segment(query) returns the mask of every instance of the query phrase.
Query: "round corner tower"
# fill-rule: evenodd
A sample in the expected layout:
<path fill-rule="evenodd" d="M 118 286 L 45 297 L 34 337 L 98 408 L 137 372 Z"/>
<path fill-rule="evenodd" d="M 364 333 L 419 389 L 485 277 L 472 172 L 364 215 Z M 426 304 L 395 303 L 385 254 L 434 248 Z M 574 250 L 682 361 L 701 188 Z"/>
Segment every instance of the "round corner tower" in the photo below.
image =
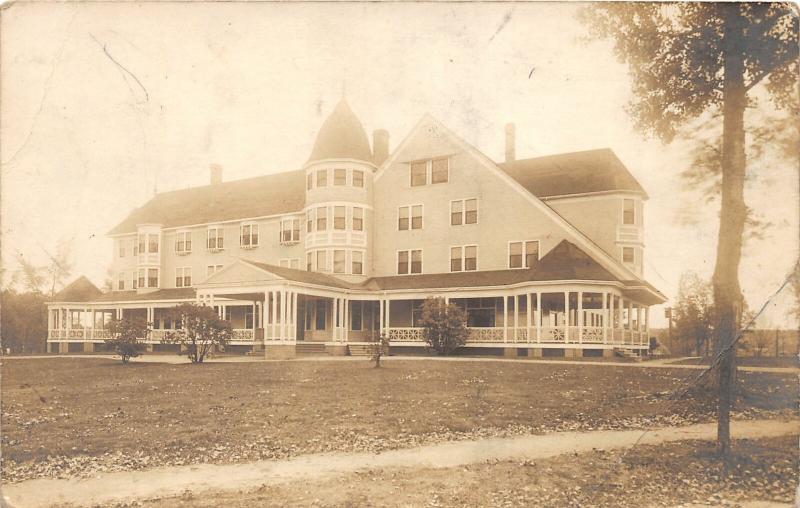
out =
<path fill-rule="evenodd" d="M 364 127 L 343 98 L 321 126 L 310 156 L 304 167 L 306 180 L 305 211 L 306 216 L 305 235 L 306 268 L 310 271 L 326 272 L 356 282 L 362 281 L 371 274 L 373 207 L 373 179 L 378 165 L 388 156 L 388 134 L 383 130 L 375 132 L 375 150 L 379 160 L 374 157 Z"/>

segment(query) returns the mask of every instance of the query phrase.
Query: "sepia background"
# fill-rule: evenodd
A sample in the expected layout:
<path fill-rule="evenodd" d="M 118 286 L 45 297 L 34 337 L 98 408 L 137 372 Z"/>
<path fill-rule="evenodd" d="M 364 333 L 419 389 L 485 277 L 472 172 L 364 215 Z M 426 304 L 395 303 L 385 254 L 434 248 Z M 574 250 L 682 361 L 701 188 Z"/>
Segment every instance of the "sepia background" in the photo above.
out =
<path fill-rule="evenodd" d="M 618 62 L 608 41 L 586 41 L 586 28 L 574 17 L 580 5 L 563 3 L 450 5 L 444 4 L 133 3 L 17 4 L 6 6 L 0 28 L 0 58 L 2 62 L 0 138 L 3 269 L 14 270 L 19 256 L 42 263 L 59 243 L 71 242 L 77 274 L 85 274 L 101 287 L 112 249 L 104 233 L 156 192 L 207 184 L 209 163 L 221 164 L 225 181 L 298 168 L 305 162 L 318 127 L 343 93 L 367 130 L 387 128 L 394 148 L 426 111 L 495 160 L 502 160 L 504 123 L 516 122 L 518 158 L 605 147 L 612 148 L 649 193 L 645 214 L 645 278 L 670 297 L 676 296 L 680 274 L 690 269 L 710 278 L 714 264 L 719 203 L 681 174 L 691 167 L 691 148 L 716 123 L 707 117 L 696 123 L 696 132 L 667 145 L 643 138 L 624 109 L 631 96 L 627 68 Z M 748 167 L 746 199 L 759 223 L 746 242 L 740 280 L 748 303 L 755 308 L 779 287 L 798 257 L 798 170 L 796 159 L 769 149 Z M 790 326 L 781 297 L 768 310 L 760 326 Z M 761 100 L 747 113 L 766 123 L 777 117 L 767 100 Z M 663 311 L 652 312 L 654 326 L 664 326 Z"/>

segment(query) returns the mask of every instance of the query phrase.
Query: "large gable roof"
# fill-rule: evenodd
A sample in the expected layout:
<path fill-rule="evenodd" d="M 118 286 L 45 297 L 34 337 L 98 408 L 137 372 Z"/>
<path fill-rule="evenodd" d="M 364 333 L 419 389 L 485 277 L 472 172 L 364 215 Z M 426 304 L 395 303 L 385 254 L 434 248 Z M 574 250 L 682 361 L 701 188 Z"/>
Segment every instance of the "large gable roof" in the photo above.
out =
<path fill-rule="evenodd" d="M 86 276 L 81 276 L 75 280 L 53 296 L 53 301 L 72 302 L 78 302 L 94 300 L 102 295 L 102 291 L 89 280 Z"/>
<path fill-rule="evenodd" d="M 633 191 L 646 195 L 645 191 L 612 150 L 605 148 L 600 149 L 569 153 L 498 163 L 499 167 L 517 181 L 530 192 L 539 198 L 589 193 L 615 191 Z"/>
<path fill-rule="evenodd" d="M 158 194 L 143 206 L 135 210 L 123 221 L 111 230 L 109 234 L 121 234 L 135 232 L 137 224 L 160 224 L 164 227 L 176 227 L 274 215 L 299 211 L 303 209 L 305 197 L 305 172 L 300 170 L 286 172 Z"/>

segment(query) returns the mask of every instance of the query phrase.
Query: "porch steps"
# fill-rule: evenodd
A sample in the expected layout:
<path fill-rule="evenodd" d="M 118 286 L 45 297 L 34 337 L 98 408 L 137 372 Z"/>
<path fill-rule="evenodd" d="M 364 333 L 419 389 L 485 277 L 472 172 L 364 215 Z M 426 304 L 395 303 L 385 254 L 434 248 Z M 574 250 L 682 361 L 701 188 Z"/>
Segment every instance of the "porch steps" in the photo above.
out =
<path fill-rule="evenodd" d="M 368 344 L 349 344 L 349 352 L 351 356 L 371 356 L 372 352 L 371 351 L 372 345 Z"/>
<path fill-rule="evenodd" d="M 614 348 L 614 353 L 618 356 L 628 359 L 632 359 L 636 361 L 641 361 L 642 359 L 641 355 L 635 350 L 626 348 Z"/>
<path fill-rule="evenodd" d="M 326 351 L 325 344 L 321 343 L 309 343 L 297 342 L 295 351 L 296 355 L 301 356 L 326 356 Z"/>

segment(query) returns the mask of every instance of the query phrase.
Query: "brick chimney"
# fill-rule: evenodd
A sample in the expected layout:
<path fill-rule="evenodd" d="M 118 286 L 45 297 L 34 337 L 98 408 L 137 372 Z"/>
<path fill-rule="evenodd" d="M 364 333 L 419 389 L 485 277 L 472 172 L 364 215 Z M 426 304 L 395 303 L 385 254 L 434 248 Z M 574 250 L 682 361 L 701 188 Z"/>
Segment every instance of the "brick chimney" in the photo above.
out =
<path fill-rule="evenodd" d="M 217 185 L 222 183 L 222 178 L 223 170 L 221 165 L 217 164 L 210 164 L 210 185 Z"/>
<path fill-rule="evenodd" d="M 515 123 L 507 123 L 505 127 L 505 162 L 513 162 L 516 158 L 515 130 Z"/>
<path fill-rule="evenodd" d="M 373 132 L 373 161 L 376 166 L 380 167 L 383 162 L 388 158 L 389 152 L 389 132 L 383 129 L 378 129 Z"/>

